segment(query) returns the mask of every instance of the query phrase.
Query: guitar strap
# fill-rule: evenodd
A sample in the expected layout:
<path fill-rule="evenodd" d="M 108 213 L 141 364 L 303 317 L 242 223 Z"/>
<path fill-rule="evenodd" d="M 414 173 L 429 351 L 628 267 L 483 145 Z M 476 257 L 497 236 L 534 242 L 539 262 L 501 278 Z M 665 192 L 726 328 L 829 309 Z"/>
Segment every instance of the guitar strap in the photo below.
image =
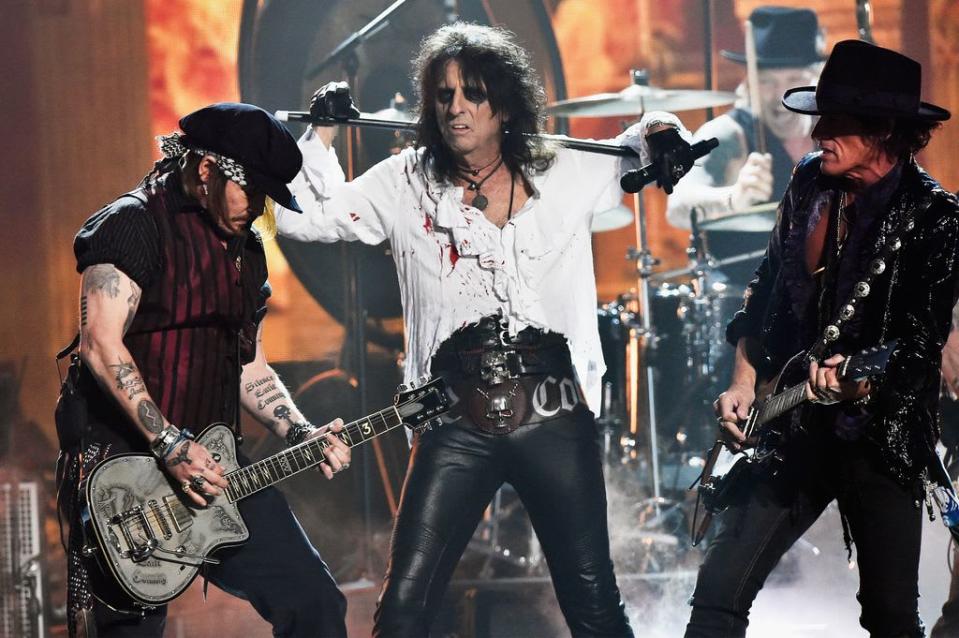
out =
<path fill-rule="evenodd" d="M 242 327 L 238 327 L 236 331 L 235 347 L 236 365 L 235 400 L 234 412 L 231 429 L 233 430 L 234 438 L 238 447 L 242 445 L 243 441 L 241 418 L 241 377 L 242 373 L 241 344 L 241 337 Z"/>
<path fill-rule="evenodd" d="M 874 280 L 885 271 L 895 254 L 901 249 L 903 236 L 907 233 L 912 231 L 915 225 L 914 217 L 906 217 L 899 224 L 894 231 L 887 236 L 885 241 L 869 264 L 867 271 L 864 277 L 854 285 L 851 297 L 834 311 L 832 319 L 826 326 L 821 337 L 813 345 L 806 356 L 808 361 L 820 361 L 830 344 L 838 340 L 842 329 L 855 315 L 862 302 L 870 293 Z"/>

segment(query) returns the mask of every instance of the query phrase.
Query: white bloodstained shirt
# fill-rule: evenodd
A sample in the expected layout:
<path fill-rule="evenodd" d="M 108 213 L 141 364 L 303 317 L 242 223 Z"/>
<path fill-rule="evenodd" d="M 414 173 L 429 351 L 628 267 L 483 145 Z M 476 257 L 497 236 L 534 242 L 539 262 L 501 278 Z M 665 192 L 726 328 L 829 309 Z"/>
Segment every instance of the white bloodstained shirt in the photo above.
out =
<path fill-rule="evenodd" d="M 481 211 L 463 203 L 463 188 L 435 180 L 421 165 L 422 150 L 409 148 L 381 162 L 347 184 L 333 148 L 328 150 L 310 128 L 299 141 L 305 164 L 290 186 L 303 211 L 302 215 L 277 206 L 277 224 L 280 235 L 303 241 L 357 240 L 373 245 L 389 239 L 398 275 L 405 324 L 407 353 L 405 376 L 407 383 L 428 374 L 432 356 L 452 333 L 487 316 L 502 314 L 508 321 L 511 335 L 529 326 L 562 334 L 568 339 L 574 369 L 590 407 L 598 410 L 601 378 L 605 370 L 597 326 L 597 301 L 589 225 L 594 214 L 618 206 L 623 195 L 618 182 L 623 171 L 648 161 L 643 132 L 653 124 L 663 122 L 676 126 L 688 137 L 679 120 L 667 113 L 650 113 L 615 140 L 640 152 L 640 160 L 621 160 L 617 157 L 560 148 L 550 169 L 525 175 L 534 193 L 502 229 L 487 220 Z"/>

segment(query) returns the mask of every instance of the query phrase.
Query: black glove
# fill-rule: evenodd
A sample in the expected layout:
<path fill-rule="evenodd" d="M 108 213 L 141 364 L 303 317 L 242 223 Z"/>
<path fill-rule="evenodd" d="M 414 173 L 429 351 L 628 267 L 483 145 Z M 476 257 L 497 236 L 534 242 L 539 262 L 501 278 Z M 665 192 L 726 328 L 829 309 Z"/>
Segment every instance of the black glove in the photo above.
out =
<path fill-rule="evenodd" d="M 352 100 L 347 82 L 330 82 L 318 89 L 311 98 L 309 112 L 314 121 L 326 118 L 344 119 L 360 117 L 360 112 L 356 107 Z"/>
<path fill-rule="evenodd" d="M 672 188 L 686 172 L 690 171 L 695 159 L 691 151 L 691 145 L 683 140 L 676 128 L 670 127 L 648 135 L 646 139 L 652 162 L 656 170 L 656 184 L 668 194 L 672 194 Z"/>

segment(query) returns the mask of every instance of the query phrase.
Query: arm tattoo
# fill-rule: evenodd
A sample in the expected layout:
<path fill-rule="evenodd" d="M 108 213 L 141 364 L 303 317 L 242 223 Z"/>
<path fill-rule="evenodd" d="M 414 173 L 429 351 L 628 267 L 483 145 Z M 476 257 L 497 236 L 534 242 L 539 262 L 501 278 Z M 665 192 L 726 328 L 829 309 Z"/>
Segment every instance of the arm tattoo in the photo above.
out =
<path fill-rule="evenodd" d="M 120 284 L 119 271 L 111 264 L 98 264 L 88 267 L 84 272 L 84 277 L 83 292 L 86 293 L 93 291 L 104 291 L 110 298 L 116 298 L 119 293 L 119 282 Z"/>
<path fill-rule="evenodd" d="M 275 389 L 275 384 L 274 375 L 271 375 L 254 380 L 245 384 L 244 389 L 247 394 L 253 393 L 255 397 L 259 398 L 263 396 L 265 393 Z"/>
<path fill-rule="evenodd" d="M 180 447 L 175 456 L 169 458 L 166 462 L 167 466 L 171 468 L 182 463 L 187 463 L 190 461 L 189 456 L 190 441 L 185 441 Z"/>
<path fill-rule="evenodd" d="M 144 383 L 134 363 L 132 362 L 123 362 L 121 358 L 118 364 L 112 364 L 107 366 L 114 371 L 114 377 L 116 381 L 116 389 L 127 392 L 130 401 L 136 396 L 145 392 L 145 388 Z"/>
<path fill-rule="evenodd" d="M 140 401 L 138 408 L 138 416 L 141 424 L 149 431 L 153 433 L 159 433 L 163 427 L 164 420 L 157 406 L 151 400 L 145 399 Z"/>
<path fill-rule="evenodd" d="M 125 335 L 133 321 L 140 299 L 141 293 L 133 283 L 133 289 L 131 294 L 128 298 L 128 303 L 129 309 L 127 317 L 124 323 L 123 334 Z"/>
<path fill-rule="evenodd" d="M 87 325 L 87 312 L 88 314 L 87 305 L 87 295 L 83 294 L 80 299 L 81 321 L 81 328 L 85 328 Z"/>

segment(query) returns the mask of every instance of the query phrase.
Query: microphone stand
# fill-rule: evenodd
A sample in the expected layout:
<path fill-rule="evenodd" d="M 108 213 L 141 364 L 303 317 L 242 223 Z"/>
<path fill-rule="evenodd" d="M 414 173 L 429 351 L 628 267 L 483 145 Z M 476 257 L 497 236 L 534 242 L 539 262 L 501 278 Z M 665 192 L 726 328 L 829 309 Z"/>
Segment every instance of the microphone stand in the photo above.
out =
<path fill-rule="evenodd" d="M 361 415 L 368 413 L 367 382 L 367 366 L 366 311 L 361 273 L 362 261 L 360 248 L 352 243 L 345 243 L 342 247 L 343 260 L 347 267 L 347 284 L 344 296 L 345 326 L 347 330 L 347 351 L 353 367 L 357 384 L 358 410 Z M 359 30 L 344 40 L 319 63 L 306 73 L 306 79 L 313 79 L 320 73 L 336 63 L 340 63 L 350 88 L 356 88 L 360 61 L 355 51 L 357 47 L 389 25 L 388 18 L 408 0 L 398 0 Z M 372 471 L 370 453 L 364 452 L 361 459 L 362 503 L 364 526 L 364 546 L 363 567 L 364 579 L 373 572 L 371 547 L 373 542 L 371 477 Z M 361 139 L 358 128 L 351 127 L 348 131 L 346 141 L 346 177 L 351 181 L 356 177 Z"/>
<path fill-rule="evenodd" d="M 322 71 L 350 55 L 355 55 L 355 49 L 368 39 L 374 36 L 389 25 L 389 19 L 392 14 L 409 1 L 407 0 L 396 0 L 395 2 L 359 30 L 355 32 L 344 40 L 331 51 L 325 58 L 306 73 L 305 79 L 311 80 L 318 76 Z"/>
<path fill-rule="evenodd" d="M 368 414 L 367 377 L 367 352 L 365 295 L 362 278 L 362 259 L 360 247 L 352 242 L 344 242 L 341 246 L 347 273 L 347 284 L 344 299 L 345 320 L 347 331 L 347 347 L 357 385 L 358 412 L 362 415 Z M 362 503 L 364 527 L 364 541 L 363 572 L 368 575 L 372 573 L 372 551 L 373 534 L 372 523 L 371 460 L 369 452 L 364 450 L 361 461 L 362 491 Z M 351 127 L 346 134 L 346 176 L 350 182 L 357 176 L 360 147 L 360 131 Z M 328 59 L 340 59 L 347 81 L 351 87 L 356 86 L 359 64 L 355 50 L 343 49 L 341 44 L 338 50 L 347 52 L 334 57 L 331 53 Z"/>

